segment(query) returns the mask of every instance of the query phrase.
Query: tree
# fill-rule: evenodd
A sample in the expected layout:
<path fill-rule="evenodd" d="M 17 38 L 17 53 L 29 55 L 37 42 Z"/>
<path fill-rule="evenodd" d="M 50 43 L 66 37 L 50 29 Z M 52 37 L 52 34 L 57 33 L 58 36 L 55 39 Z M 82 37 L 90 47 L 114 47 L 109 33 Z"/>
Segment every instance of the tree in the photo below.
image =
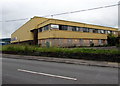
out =
<path fill-rule="evenodd" d="M 112 34 L 108 34 L 107 39 L 108 45 L 113 46 L 115 46 L 118 42 L 117 37 L 116 37 Z"/>

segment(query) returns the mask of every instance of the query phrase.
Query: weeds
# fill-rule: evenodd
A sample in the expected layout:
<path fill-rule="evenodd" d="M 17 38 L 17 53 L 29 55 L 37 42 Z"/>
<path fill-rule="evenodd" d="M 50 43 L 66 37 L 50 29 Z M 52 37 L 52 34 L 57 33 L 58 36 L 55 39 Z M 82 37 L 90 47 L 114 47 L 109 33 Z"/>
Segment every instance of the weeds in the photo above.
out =
<path fill-rule="evenodd" d="M 97 49 L 83 48 L 57 48 L 55 47 L 51 48 L 53 47 L 47 48 L 43 48 L 38 46 L 26 45 L 4 45 L 6 46 L 2 46 L 2 51 L 10 51 L 25 52 L 55 52 L 60 53 L 58 52 L 63 53 L 88 53 L 103 54 L 120 54 L 120 50 L 115 49 L 117 50 L 114 49 L 108 50 L 101 49 Z"/>

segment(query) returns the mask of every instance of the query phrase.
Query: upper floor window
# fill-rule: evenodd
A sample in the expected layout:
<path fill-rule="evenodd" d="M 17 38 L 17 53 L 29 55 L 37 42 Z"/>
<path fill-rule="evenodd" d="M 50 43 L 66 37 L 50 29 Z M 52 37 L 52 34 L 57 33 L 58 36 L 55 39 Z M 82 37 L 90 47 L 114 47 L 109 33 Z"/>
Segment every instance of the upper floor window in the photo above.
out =
<path fill-rule="evenodd" d="M 50 26 L 49 28 L 50 25 L 47 25 L 38 29 L 38 32 L 42 32 L 50 29 Z"/>
<path fill-rule="evenodd" d="M 83 28 L 83 32 L 89 32 L 89 28 Z"/>
<path fill-rule="evenodd" d="M 42 32 L 42 28 L 40 28 L 39 27 L 38 32 Z"/>
<path fill-rule="evenodd" d="M 68 28 L 68 26 L 66 25 L 59 25 L 59 30 L 67 30 Z"/>
<path fill-rule="evenodd" d="M 52 29 L 59 29 L 59 25 L 53 25 L 52 23 L 51 28 Z"/>
<path fill-rule="evenodd" d="M 115 30 L 114 32 L 113 30 L 113 34 L 116 34 Z"/>
<path fill-rule="evenodd" d="M 98 33 L 98 30 L 97 29 L 93 29 L 93 33 Z"/>
<path fill-rule="evenodd" d="M 49 25 L 47 25 L 44 27 L 44 31 L 49 30 Z"/>
<path fill-rule="evenodd" d="M 41 28 L 43 33 L 44 30 L 44 27 Z"/>
<path fill-rule="evenodd" d="M 63 30 L 74 31 L 87 32 L 95 33 L 108 34 L 113 33 L 114 34 L 117 32 L 108 30 L 97 29 L 84 27 L 80 27 L 72 26 L 64 25 L 50 24 L 52 25 L 47 25 L 38 29 L 38 32 L 42 32 L 50 29 L 54 29 Z"/>
<path fill-rule="evenodd" d="M 76 31 L 82 31 L 80 27 L 76 27 Z"/>
<path fill-rule="evenodd" d="M 100 33 L 104 34 L 105 32 L 105 30 L 100 30 Z"/>
<path fill-rule="evenodd" d="M 107 34 L 107 30 L 105 30 L 105 34 Z"/>
<path fill-rule="evenodd" d="M 72 27 L 72 31 L 77 31 L 76 28 L 77 27 Z"/>
<path fill-rule="evenodd" d="M 113 32 L 111 31 L 107 31 L 108 34 L 111 34 Z"/>
<path fill-rule="evenodd" d="M 67 30 L 72 31 L 72 27 L 70 26 L 68 26 Z"/>
<path fill-rule="evenodd" d="M 89 32 L 93 33 L 93 29 L 91 28 L 89 28 Z"/>

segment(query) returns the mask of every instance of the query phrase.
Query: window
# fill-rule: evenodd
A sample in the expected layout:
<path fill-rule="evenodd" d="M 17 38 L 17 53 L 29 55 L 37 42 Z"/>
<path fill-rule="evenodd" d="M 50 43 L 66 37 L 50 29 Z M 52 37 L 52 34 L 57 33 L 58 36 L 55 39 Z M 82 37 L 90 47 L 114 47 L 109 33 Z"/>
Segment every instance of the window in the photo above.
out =
<path fill-rule="evenodd" d="M 81 46 L 82 45 L 84 44 L 84 40 L 82 39 L 79 40 Z"/>
<path fill-rule="evenodd" d="M 49 30 L 49 26 L 48 25 L 44 27 L 44 31 Z"/>
<path fill-rule="evenodd" d="M 72 31 L 72 27 L 70 26 L 68 26 L 68 30 L 71 31 Z"/>
<path fill-rule="evenodd" d="M 68 28 L 68 26 L 64 25 L 59 25 L 59 30 L 67 30 Z"/>
<path fill-rule="evenodd" d="M 48 30 L 49 30 L 49 25 L 47 25 L 43 27 L 38 29 L 38 32 L 42 32 Z"/>
<path fill-rule="evenodd" d="M 109 34 L 112 32 L 108 31 L 106 32 Z"/>
<path fill-rule="evenodd" d="M 107 34 L 107 30 L 105 30 L 105 34 Z"/>
<path fill-rule="evenodd" d="M 102 40 L 100 38 L 98 41 L 99 45 L 103 44 L 102 43 Z"/>
<path fill-rule="evenodd" d="M 89 28 L 89 32 L 93 33 L 93 29 L 91 28 Z"/>
<path fill-rule="evenodd" d="M 106 32 L 107 31 L 103 30 L 102 34 L 105 34 Z"/>
<path fill-rule="evenodd" d="M 88 41 L 91 43 L 89 44 L 93 44 L 93 40 Z"/>
<path fill-rule="evenodd" d="M 38 32 L 42 32 L 42 28 L 40 28 L 39 27 Z"/>
<path fill-rule="evenodd" d="M 112 31 L 109 32 L 112 33 Z"/>
<path fill-rule="evenodd" d="M 89 29 L 87 28 L 83 28 L 83 32 L 89 32 Z"/>
<path fill-rule="evenodd" d="M 67 42 L 69 45 L 72 45 L 72 39 L 68 39 Z"/>
<path fill-rule="evenodd" d="M 113 34 L 116 34 L 115 30 L 114 32 L 113 30 Z"/>
<path fill-rule="evenodd" d="M 59 29 L 59 25 L 53 25 L 52 23 L 51 28 L 52 29 Z"/>
<path fill-rule="evenodd" d="M 77 27 L 72 27 L 72 31 L 77 31 L 76 28 Z"/>
<path fill-rule="evenodd" d="M 76 31 L 79 31 L 80 30 L 77 26 L 76 29 Z"/>
<path fill-rule="evenodd" d="M 41 28 L 43 33 L 44 30 L 44 27 Z"/>
<path fill-rule="evenodd" d="M 98 30 L 98 33 L 101 33 L 101 30 Z"/>
<path fill-rule="evenodd" d="M 97 29 L 93 29 L 93 33 L 98 33 L 98 30 Z"/>
<path fill-rule="evenodd" d="M 100 30 L 100 33 L 104 34 L 106 32 L 104 30 Z"/>
<path fill-rule="evenodd" d="M 83 29 L 84 28 L 80 27 L 80 32 L 83 32 Z"/>
<path fill-rule="evenodd" d="M 80 28 L 79 27 L 69 26 L 68 25 L 68 30 L 71 31 L 80 31 Z"/>
<path fill-rule="evenodd" d="M 81 28 L 80 27 L 76 27 L 76 31 L 82 31 L 80 30 Z"/>

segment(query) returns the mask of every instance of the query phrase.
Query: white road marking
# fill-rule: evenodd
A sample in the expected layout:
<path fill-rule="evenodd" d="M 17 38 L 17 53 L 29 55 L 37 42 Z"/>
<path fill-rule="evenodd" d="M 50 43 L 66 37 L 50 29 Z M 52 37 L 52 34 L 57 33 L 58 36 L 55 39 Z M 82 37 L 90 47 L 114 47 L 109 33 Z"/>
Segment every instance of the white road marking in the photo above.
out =
<path fill-rule="evenodd" d="M 55 77 L 64 79 L 75 80 L 76 82 L 77 78 L 74 78 L 62 76 L 50 74 L 38 72 L 30 71 L 29 70 L 17 69 L 18 71 L 25 72 L 29 73 L 42 75 L 47 76 Z"/>

